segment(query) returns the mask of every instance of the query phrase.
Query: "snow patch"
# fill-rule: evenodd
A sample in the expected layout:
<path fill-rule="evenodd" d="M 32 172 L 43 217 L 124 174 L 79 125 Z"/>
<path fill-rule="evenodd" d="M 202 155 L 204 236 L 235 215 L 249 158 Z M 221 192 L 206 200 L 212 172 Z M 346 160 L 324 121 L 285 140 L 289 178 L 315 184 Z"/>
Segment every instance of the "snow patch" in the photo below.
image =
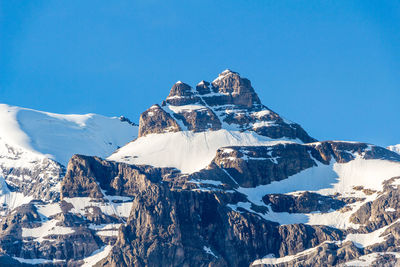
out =
<path fill-rule="evenodd" d="M 344 242 L 348 241 L 352 241 L 356 247 L 360 248 L 365 248 L 374 244 L 376 244 L 384 242 L 387 235 L 386 236 L 382 236 L 382 235 L 385 231 L 385 230 L 394 224 L 399 222 L 400 220 L 397 220 L 391 224 L 381 228 L 377 230 L 370 233 L 362 234 L 348 234 L 345 239 Z"/>
<path fill-rule="evenodd" d="M 84 216 L 87 212 L 90 207 L 99 207 L 104 214 L 111 215 L 115 215 L 119 217 L 125 218 L 129 217 L 131 209 L 133 202 L 116 203 L 112 202 L 100 202 L 99 199 L 95 199 L 88 197 L 76 197 L 74 198 L 64 198 L 64 202 L 65 201 L 72 204 L 74 208 L 69 212 L 80 214 Z"/>
<path fill-rule="evenodd" d="M 181 132 L 158 134 L 150 134 L 139 138 L 118 150 L 107 159 L 132 164 L 145 164 L 157 167 L 174 167 L 180 170 L 184 173 L 192 173 L 207 167 L 215 156 L 218 148 L 229 146 L 246 146 L 269 145 L 275 145 L 281 143 L 294 143 L 284 139 L 280 140 L 276 140 L 257 135 L 256 133 L 250 132 L 229 131 L 222 129 L 223 130 L 202 132 L 197 133 L 191 132 Z"/>
<path fill-rule="evenodd" d="M 83 263 L 82 267 L 89 267 L 93 266 L 100 261 L 106 257 L 110 252 L 112 248 L 111 244 L 106 246 L 103 246 L 103 247 L 93 252 L 92 255 L 84 259 L 84 265 Z"/>
<path fill-rule="evenodd" d="M 45 216 L 46 217 L 50 217 L 60 213 L 62 213 L 62 211 L 60 207 L 59 203 L 52 203 L 54 204 L 40 205 L 36 205 L 38 213 L 39 213 Z"/>
<path fill-rule="evenodd" d="M 188 105 L 178 106 L 168 105 L 168 108 L 174 112 L 175 113 L 191 112 L 194 111 L 207 110 L 205 106 L 201 105 Z"/>
<path fill-rule="evenodd" d="M 38 258 L 28 259 L 16 257 L 13 257 L 13 258 L 21 263 L 36 265 L 39 264 L 56 263 L 64 262 L 64 260 L 51 260 Z"/>
<path fill-rule="evenodd" d="M 65 235 L 70 234 L 75 232 L 72 228 L 60 226 L 57 226 L 58 220 L 53 219 L 53 220 L 46 221 L 41 224 L 41 226 L 33 228 L 22 228 L 22 237 L 31 237 L 35 238 L 36 241 L 41 242 L 47 237 L 45 236 L 54 235 Z"/>

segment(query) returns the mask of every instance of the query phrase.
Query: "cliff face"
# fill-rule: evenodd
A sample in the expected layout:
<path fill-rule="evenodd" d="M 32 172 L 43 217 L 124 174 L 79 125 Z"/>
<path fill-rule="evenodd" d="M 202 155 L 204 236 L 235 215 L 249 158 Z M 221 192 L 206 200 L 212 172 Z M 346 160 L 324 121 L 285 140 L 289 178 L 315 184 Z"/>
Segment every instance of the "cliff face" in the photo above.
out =
<path fill-rule="evenodd" d="M 316 245 L 327 240 L 339 240 L 343 235 L 342 231 L 322 226 L 312 226 L 301 224 L 286 226 L 281 226 L 277 223 L 263 219 L 260 215 L 268 211 L 265 207 L 255 205 L 250 209 L 255 211 L 251 213 L 245 209 L 232 209 L 232 205 L 248 201 L 245 195 L 233 190 L 199 189 L 188 176 L 169 170 L 153 169 L 147 166 L 141 166 L 142 174 L 136 173 L 137 166 L 109 162 L 87 157 L 75 156 L 70 163 L 65 180 L 63 190 L 67 189 L 67 181 L 73 181 L 79 184 L 81 192 L 90 192 L 93 187 L 90 183 L 82 185 L 82 172 L 95 181 L 100 181 L 103 188 L 107 193 L 115 190 L 109 186 L 115 183 L 111 180 L 106 181 L 104 177 L 112 177 L 116 175 L 115 170 L 124 173 L 125 180 L 121 184 L 132 184 L 136 188 L 129 193 L 134 197 L 129 217 L 119 230 L 117 240 L 109 255 L 97 265 L 102 266 L 246 266 L 253 260 L 268 254 L 283 255 L 295 253 Z M 197 175 L 199 182 L 207 181 L 211 178 L 205 172 Z M 85 193 L 85 197 L 91 194 Z"/>

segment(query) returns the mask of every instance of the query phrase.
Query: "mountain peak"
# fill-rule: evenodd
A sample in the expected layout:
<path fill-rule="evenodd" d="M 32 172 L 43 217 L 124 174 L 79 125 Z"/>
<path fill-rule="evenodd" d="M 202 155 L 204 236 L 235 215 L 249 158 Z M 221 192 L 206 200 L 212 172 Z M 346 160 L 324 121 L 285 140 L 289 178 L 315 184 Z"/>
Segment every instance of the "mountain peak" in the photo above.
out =
<path fill-rule="evenodd" d="M 275 139 L 286 138 L 298 140 L 305 142 L 312 142 L 316 140 L 311 138 L 299 125 L 285 120 L 262 104 L 249 80 L 240 76 L 239 73 L 229 70 L 224 70 L 211 84 L 203 80 L 196 85 L 196 91 L 189 85 L 182 82 L 178 82 L 173 85 L 167 98 L 157 110 L 148 110 L 142 114 L 140 121 L 139 137 L 153 133 L 161 133 L 181 131 L 203 132 L 208 131 L 216 131 L 222 129 L 237 131 L 255 132 L 259 135 Z M 156 121 L 159 119 L 164 121 Z"/>
<path fill-rule="evenodd" d="M 229 99 L 225 98 L 228 103 L 225 104 L 231 104 L 245 106 L 249 108 L 255 105 L 262 104 L 259 98 L 251 84 L 250 80 L 246 78 L 242 78 L 238 73 L 230 70 L 226 70 L 220 74 L 212 83 L 213 90 L 215 93 L 219 93 L 223 95 L 228 95 Z"/>
<path fill-rule="evenodd" d="M 179 97 L 193 96 L 193 91 L 190 85 L 187 84 L 182 82 L 183 81 L 177 81 L 172 87 L 168 96 L 168 98 Z"/>
<path fill-rule="evenodd" d="M 224 78 L 225 76 L 232 75 L 240 76 L 241 75 L 237 72 L 233 71 L 229 69 L 227 69 L 225 70 L 219 74 L 217 78 L 213 81 L 217 81 L 216 80 Z"/>

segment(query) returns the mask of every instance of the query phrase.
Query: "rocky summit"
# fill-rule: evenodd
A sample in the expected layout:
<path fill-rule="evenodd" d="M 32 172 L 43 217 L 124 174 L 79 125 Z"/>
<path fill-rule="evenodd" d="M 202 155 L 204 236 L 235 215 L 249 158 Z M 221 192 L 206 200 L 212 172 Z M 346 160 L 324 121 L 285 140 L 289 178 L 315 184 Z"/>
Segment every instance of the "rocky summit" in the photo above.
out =
<path fill-rule="evenodd" d="M 202 81 L 194 88 L 180 81 L 173 85 L 168 96 L 161 106 L 155 105 L 151 107 L 141 115 L 140 120 L 139 137 L 154 133 L 185 131 L 202 132 L 210 130 L 214 131 L 222 129 L 227 129 L 239 131 L 252 131 L 262 136 L 276 139 L 281 138 L 298 139 L 303 142 L 312 142 L 317 140 L 312 138 L 297 124 L 287 121 L 274 112 L 263 105 L 248 79 L 240 77 L 238 73 L 229 70 L 225 70 L 211 83 Z"/>
<path fill-rule="evenodd" d="M 60 115 L 7 106 L 0 106 L 0 199 L 2 203 L 0 226 L 0 266 L 239 266 L 396 266 L 400 257 L 400 157 L 396 146 L 385 148 L 360 142 L 320 141 L 313 138 L 298 124 L 284 118 L 263 104 L 249 80 L 227 69 L 211 82 L 203 81 L 194 86 L 178 81 L 162 103 L 155 104 L 141 114 L 138 127 L 127 118 L 108 118 L 97 115 Z"/>

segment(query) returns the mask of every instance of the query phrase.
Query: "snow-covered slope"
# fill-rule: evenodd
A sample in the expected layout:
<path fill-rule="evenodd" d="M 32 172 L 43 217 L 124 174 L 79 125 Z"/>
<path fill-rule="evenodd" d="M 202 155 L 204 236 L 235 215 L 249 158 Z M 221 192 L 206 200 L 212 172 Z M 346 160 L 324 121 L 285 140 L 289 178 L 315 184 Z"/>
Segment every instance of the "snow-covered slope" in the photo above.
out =
<path fill-rule="evenodd" d="M 110 160 L 125 162 L 131 164 L 145 164 L 160 167 L 174 167 L 185 173 L 192 173 L 200 170 L 206 167 L 215 156 L 217 150 L 221 147 L 238 145 L 240 146 L 273 145 L 279 143 L 290 143 L 294 140 L 289 141 L 285 140 L 274 140 L 270 138 L 259 135 L 253 132 L 248 132 L 230 131 L 222 129 L 217 131 L 210 131 L 195 133 L 187 131 L 183 131 L 174 133 L 153 134 L 142 137 L 121 148 L 108 158 Z"/>
<path fill-rule="evenodd" d="M 71 156 L 75 154 L 91 155 L 102 157 L 107 157 L 116 149 L 134 139 L 137 135 L 137 127 L 116 117 L 110 118 L 95 114 L 77 115 L 64 115 L 38 111 L 30 109 L 0 104 L 0 179 L 4 178 L 7 184 L 13 188 L 12 192 L 3 192 L 1 200 L 5 207 L 12 209 L 22 203 L 27 202 L 32 198 L 57 199 L 64 170 Z"/>
<path fill-rule="evenodd" d="M 101 157 L 105 157 L 137 136 L 137 128 L 126 122 L 121 122 L 119 118 L 115 117 L 110 118 L 95 114 L 75 115 L 66 115 L 44 112 L 2 104 L 0 106 L 0 138 L 2 143 L 20 149 L 36 154 L 38 157 L 43 156 L 57 161 L 65 166 L 68 162 L 69 158 L 74 154 L 95 155 Z"/>

